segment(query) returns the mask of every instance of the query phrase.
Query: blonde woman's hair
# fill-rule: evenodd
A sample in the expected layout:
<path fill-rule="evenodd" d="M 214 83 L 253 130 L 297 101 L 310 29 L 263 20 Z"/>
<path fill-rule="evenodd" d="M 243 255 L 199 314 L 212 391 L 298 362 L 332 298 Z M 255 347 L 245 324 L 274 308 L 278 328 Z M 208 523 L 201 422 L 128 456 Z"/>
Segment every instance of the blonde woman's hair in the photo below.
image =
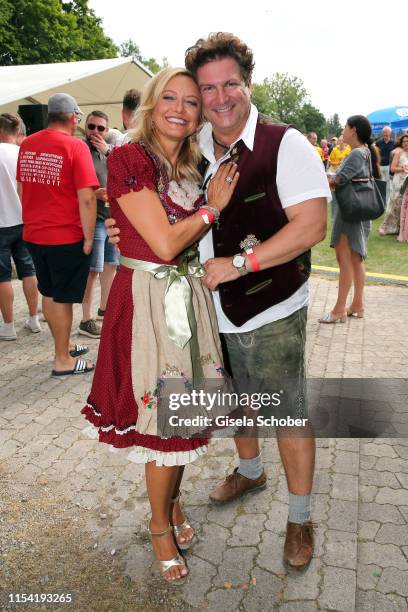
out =
<path fill-rule="evenodd" d="M 136 112 L 135 121 L 135 128 L 131 134 L 131 141 L 136 142 L 142 140 L 148 149 L 157 156 L 165 167 L 170 178 L 180 182 L 183 178 L 200 182 L 201 178 L 198 168 L 201 156 L 195 134 L 185 139 L 183 143 L 176 163 L 174 168 L 168 159 L 155 134 L 152 119 L 152 113 L 161 95 L 168 83 L 173 77 L 181 75 L 190 78 L 195 82 L 193 75 L 184 68 L 178 68 L 166 67 L 156 74 L 147 84 L 143 92 L 140 105 Z"/>

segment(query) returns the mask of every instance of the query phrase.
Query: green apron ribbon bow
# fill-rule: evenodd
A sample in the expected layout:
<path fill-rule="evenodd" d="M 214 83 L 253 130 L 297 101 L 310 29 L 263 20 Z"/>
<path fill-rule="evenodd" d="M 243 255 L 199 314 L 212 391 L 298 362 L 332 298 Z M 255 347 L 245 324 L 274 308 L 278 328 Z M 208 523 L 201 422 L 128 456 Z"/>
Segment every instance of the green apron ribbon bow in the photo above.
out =
<path fill-rule="evenodd" d="M 168 278 L 164 297 L 167 329 L 169 338 L 178 346 L 183 349 L 196 332 L 196 322 L 192 302 L 192 291 L 187 277 L 191 276 L 196 278 L 204 276 L 204 270 L 199 262 L 196 251 L 187 251 L 182 254 L 178 265 L 159 264 L 121 256 L 120 264 L 131 269 L 148 272 L 158 279 Z"/>

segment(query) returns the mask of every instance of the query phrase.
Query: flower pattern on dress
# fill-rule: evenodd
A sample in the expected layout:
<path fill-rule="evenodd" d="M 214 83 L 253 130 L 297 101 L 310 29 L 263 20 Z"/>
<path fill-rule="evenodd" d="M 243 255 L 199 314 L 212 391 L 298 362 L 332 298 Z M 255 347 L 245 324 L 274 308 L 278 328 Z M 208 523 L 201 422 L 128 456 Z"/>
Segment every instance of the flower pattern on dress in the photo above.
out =
<path fill-rule="evenodd" d="M 150 391 L 146 391 L 141 399 L 142 399 L 145 408 L 150 409 L 157 408 L 157 396 L 152 394 Z"/>
<path fill-rule="evenodd" d="M 137 178 L 135 176 L 131 176 L 126 178 L 125 177 L 124 181 L 127 186 L 132 187 L 136 186 L 137 182 Z"/>
<path fill-rule="evenodd" d="M 213 364 L 214 368 L 217 373 L 219 377 L 223 377 L 225 375 L 225 371 L 222 365 L 218 363 L 216 363 L 214 359 L 210 353 L 206 354 L 208 355 L 201 355 L 200 358 L 200 362 L 202 366 Z"/>
<path fill-rule="evenodd" d="M 158 380 L 157 385 L 153 392 L 146 390 L 141 399 L 145 408 L 150 409 L 157 408 L 160 398 L 162 389 L 165 385 L 166 378 L 177 377 L 183 380 L 185 389 L 190 392 L 193 390 L 193 382 L 175 365 L 166 364 L 165 368 L 162 372 Z M 212 363 L 219 377 L 223 377 L 225 375 L 225 371 L 222 365 L 215 362 L 210 352 L 206 355 L 200 355 L 200 361 L 203 366 Z"/>

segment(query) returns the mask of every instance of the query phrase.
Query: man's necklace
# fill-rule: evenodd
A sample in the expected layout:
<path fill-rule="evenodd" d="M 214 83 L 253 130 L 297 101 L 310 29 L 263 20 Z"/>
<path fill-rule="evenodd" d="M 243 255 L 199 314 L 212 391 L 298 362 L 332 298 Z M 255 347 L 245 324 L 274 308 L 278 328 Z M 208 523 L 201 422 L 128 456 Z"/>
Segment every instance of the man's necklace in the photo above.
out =
<path fill-rule="evenodd" d="M 221 148 L 227 151 L 231 148 L 231 145 L 226 145 L 222 143 L 221 143 L 215 138 L 214 134 L 212 135 L 213 141 L 213 142 Z"/>

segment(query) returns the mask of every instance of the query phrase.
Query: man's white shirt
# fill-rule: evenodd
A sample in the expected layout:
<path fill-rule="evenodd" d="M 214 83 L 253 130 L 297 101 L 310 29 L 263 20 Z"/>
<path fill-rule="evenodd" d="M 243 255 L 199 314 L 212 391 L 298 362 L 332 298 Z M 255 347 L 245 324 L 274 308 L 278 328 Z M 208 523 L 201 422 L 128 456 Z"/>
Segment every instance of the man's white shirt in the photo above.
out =
<path fill-rule="evenodd" d="M 310 199 L 322 197 L 331 199 L 331 194 L 322 162 L 316 155 L 307 139 L 297 129 L 288 129 L 282 139 L 278 153 L 276 182 L 278 192 L 283 208 L 291 206 Z M 218 321 L 219 331 L 223 333 L 239 333 L 252 331 L 272 322 L 285 318 L 308 304 L 309 295 L 308 282 L 305 282 L 295 293 L 286 300 L 275 305 L 252 318 L 239 328 L 232 324 L 223 312 L 218 291 L 213 292 L 214 303 Z M 229 152 L 217 161 L 215 158 L 211 124 L 206 122 L 199 135 L 199 143 L 202 154 L 209 162 L 205 178 L 215 173 L 222 162 L 229 158 Z M 258 112 L 255 106 L 251 104 L 250 114 L 244 130 L 236 141 L 242 140 L 249 150 L 253 151 Z M 214 257 L 214 250 L 211 230 L 201 240 L 199 246 L 200 260 L 203 264 L 209 259 Z"/>
<path fill-rule="evenodd" d="M 19 148 L 17 145 L 8 143 L 0 143 L 0 228 L 10 227 L 22 224 L 22 209 L 20 200 L 17 191 L 16 173 Z"/>

